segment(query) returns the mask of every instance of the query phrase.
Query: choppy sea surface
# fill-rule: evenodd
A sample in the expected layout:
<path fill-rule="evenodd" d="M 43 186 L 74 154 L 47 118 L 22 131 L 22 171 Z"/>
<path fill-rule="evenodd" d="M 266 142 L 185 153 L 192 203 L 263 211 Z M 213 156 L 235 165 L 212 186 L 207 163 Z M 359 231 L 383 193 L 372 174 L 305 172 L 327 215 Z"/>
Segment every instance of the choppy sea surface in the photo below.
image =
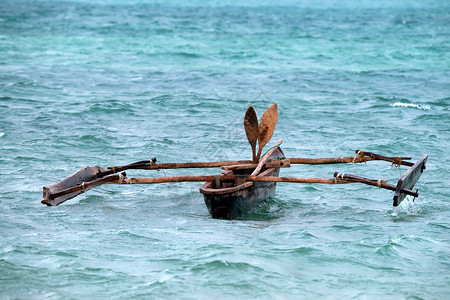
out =
<path fill-rule="evenodd" d="M 449 151 L 450 147 L 450 1 L 189 1 L 125 1 L 1 0 L 0 5 L 0 299 L 144 299 L 158 298 L 215 299 L 255 298 L 270 299 L 446 299 L 450 293 Z M 320 157 L 353 156 L 356 149 L 392 156 L 429 157 L 427 168 L 417 186 L 420 198 L 409 198 L 396 208 L 392 206 L 393 192 L 359 184 L 333 185 L 278 184 L 276 197 L 254 212 L 236 221 L 212 220 L 198 190 L 200 183 L 185 183 L 131 186 L 102 185 L 55 208 L 41 205 L 42 187 L 60 180 L 87 165 L 115 166 L 155 157 L 161 162 L 185 162 L 250 159 L 252 154 L 242 124 L 247 105 L 254 105 L 259 118 L 271 103 L 278 102 L 279 118 L 271 144 L 283 138 L 283 149 L 287 157 Z M 355 165 L 297 166 L 281 170 L 284 176 L 332 178 L 335 171 L 386 180 L 393 185 L 407 167 L 396 168 L 386 161 Z M 128 171 L 129 176 L 217 175 L 221 169 Z"/>

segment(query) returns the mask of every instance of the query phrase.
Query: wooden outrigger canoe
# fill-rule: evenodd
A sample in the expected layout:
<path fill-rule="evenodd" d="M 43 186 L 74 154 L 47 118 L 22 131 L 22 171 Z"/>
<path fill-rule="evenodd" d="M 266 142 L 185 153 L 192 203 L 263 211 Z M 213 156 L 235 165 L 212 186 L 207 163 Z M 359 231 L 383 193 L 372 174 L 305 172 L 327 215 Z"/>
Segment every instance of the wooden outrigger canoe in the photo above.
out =
<path fill-rule="evenodd" d="M 206 182 L 199 188 L 212 218 L 231 219 L 238 218 L 253 210 L 274 196 L 277 182 L 333 184 L 360 183 L 395 191 L 393 206 L 398 206 L 407 195 L 418 197 L 418 191 L 413 191 L 415 185 L 426 167 L 428 155 L 425 155 L 415 163 L 409 162 L 412 157 L 388 157 L 368 152 L 356 150 L 356 156 L 327 158 L 285 158 L 283 152 L 280 148 L 281 139 L 261 157 L 261 152 L 263 148 L 272 137 L 278 115 L 276 102 L 264 112 L 259 125 L 253 106 L 248 107 L 244 120 L 244 124 L 247 137 L 252 148 L 252 160 L 207 162 L 167 163 L 157 164 L 155 158 L 121 166 L 103 168 L 99 166 L 86 167 L 58 182 L 43 187 L 43 198 L 41 202 L 48 206 L 56 206 L 94 187 L 104 184 L 149 184 L 175 182 Z M 289 167 L 293 164 L 321 164 L 364 163 L 373 160 L 380 160 L 389 162 L 397 166 L 403 165 L 410 167 L 394 186 L 381 179 L 375 180 L 348 174 L 334 173 L 334 178 L 315 178 L 279 177 L 280 168 Z M 194 168 L 214 168 L 221 167 L 226 170 L 222 174 L 214 176 L 184 176 L 141 178 L 128 178 L 124 170 L 136 169 L 154 170 L 167 169 Z M 260 145 L 256 154 L 256 141 Z"/>
<path fill-rule="evenodd" d="M 220 177 L 216 177 L 218 180 L 211 181 L 207 182 L 200 187 L 200 193 L 203 194 L 204 200 L 209 212 L 213 218 L 226 219 L 233 219 L 241 217 L 263 204 L 269 199 L 274 197 L 276 188 L 276 182 L 241 181 L 239 177 L 234 182 L 221 182 Z M 227 170 L 220 175 L 224 176 L 249 176 L 254 168 L 246 168 L 242 169 L 238 167 L 230 166 L 225 168 Z M 278 176 L 281 168 L 271 167 L 262 170 L 256 177 Z M 285 157 L 280 147 L 278 146 L 269 157 L 269 159 L 274 159 L 278 157 Z"/>

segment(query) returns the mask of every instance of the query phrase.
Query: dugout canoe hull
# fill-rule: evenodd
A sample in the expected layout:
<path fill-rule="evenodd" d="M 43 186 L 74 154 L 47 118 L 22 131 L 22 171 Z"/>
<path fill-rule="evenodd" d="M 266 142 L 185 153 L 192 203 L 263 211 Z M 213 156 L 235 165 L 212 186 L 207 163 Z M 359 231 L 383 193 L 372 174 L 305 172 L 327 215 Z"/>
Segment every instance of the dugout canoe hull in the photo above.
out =
<path fill-rule="evenodd" d="M 205 203 L 209 212 L 213 218 L 224 219 L 235 219 L 241 217 L 267 202 L 267 200 L 274 197 L 276 189 L 276 182 L 261 182 L 225 183 L 219 188 L 214 187 L 218 183 L 206 182 L 199 190 L 203 194 Z M 249 175 L 254 169 L 248 170 L 230 170 L 226 171 L 221 175 Z M 278 176 L 280 168 L 269 168 L 262 171 L 258 176 Z M 279 147 L 271 154 L 270 158 L 285 157 L 282 151 Z"/>

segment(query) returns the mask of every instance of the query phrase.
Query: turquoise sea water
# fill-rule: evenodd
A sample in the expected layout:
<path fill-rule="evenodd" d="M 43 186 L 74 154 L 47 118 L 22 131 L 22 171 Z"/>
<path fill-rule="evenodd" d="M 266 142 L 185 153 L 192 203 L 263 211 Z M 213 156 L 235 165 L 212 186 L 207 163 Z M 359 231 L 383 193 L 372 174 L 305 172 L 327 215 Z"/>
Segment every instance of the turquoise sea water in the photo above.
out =
<path fill-rule="evenodd" d="M 0 299 L 142 299 L 157 298 L 220 299 L 224 298 L 307 299 L 445 299 L 450 293 L 449 153 L 450 143 L 450 3 L 446 1 L 254 1 L 240 3 L 231 1 L 115 1 L 1 0 L 0 7 Z M 259 117 L 272 102 L 278 102 L 279 120 L 271 143 L 283 138 L 283 148 L 287 157 L 318 157 L 353 156 L 355 148 L 391 156 L 412 156 L 415 161 L 425 153 L 429 155 L 428 166 L 417 186 L 421 197 L 405 200 L 398 208 L 392 208 L 392 192 L 358 184 L 339 186 L 278 183 L 276 198 L 243 219 L 231 221 L 211 219 L 195 182 L 141 186 L 102 186 L 54 208 L 41 205 L 42 186 L 58 181 L 87 165 L 115 166 L 154 157 L 160 162 L 184 162 L 249 159 L 252 154 L 243 129 L 243 116 L 248 105 L 253 104 Z M 406 167 L 399 170 L 382 161 L 359 165 L 295 166 L 281 171 L 286 176 L 332 178 L 335 170 L 395 183 Z M 157 176 L 187 174 L 218 174 L 220 169 L 161 171 L 128 171 L 128 176 Z"/>

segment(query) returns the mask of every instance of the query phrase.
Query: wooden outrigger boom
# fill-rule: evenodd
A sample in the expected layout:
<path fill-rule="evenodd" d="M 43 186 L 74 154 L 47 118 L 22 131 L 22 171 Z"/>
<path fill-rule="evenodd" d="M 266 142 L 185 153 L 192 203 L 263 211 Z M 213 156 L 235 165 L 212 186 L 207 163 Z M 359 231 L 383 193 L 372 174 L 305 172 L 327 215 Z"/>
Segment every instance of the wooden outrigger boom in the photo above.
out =
<path fill-rule="evenodd" d="M 394 191 L 393 205 L 398 206 L 408 194 L 416 199 L 419 195 L 417 191 L 413 191 L 415 185 L 425 169 L 428 156 L 424 155 L 420 160 L 415 163 L 410 162 L 411 157 L 388 157 L 368 152 L 356 150 L 356 156 L 324 158 L 286 158 L 280 148 L 281 139 L 260 158 L 261 149 L 269 141 L 272 136 L 278 114 L 274 103 L 264 114 L 260 126 L 258 126 L 256 114 L 251 106 L 247 111 L 244 123 L 248 139 L 252 147 L 252 160 L 205 162 L 167 163 L 156 163 L 156 158 L 126 165 L 104 168 L 97 166 L 84 168 L 57 183 L 43 187 L 43 198 L 41 202 L 48 206 L 56 206 L 94 187 L 104 184 L 150 184 L 174 182 L 207 182 L 199 189 L 204 197 L 206 205 L 213 218 L 220 218 L 231 219 L 239 217 L 259 206 L 274 195 L 277 182 L 316 184 L 337 184 L 360 183 Z M 314 178 L 282 177 L 278 176 L 281 168 L 288 168 L 296 164 L 308 164 L 312 165 L 350 163 L 361 163 L 376 160 L 389 162 L 398 166 L 402 165 L 411 167 L 401 177 L 395 186 L 382 180 L 375 180 L 348 174 L 334 173 L 334 178 Z M 124 171 L 133 169 L 148 170 L 191 168 L 216 168 L 220 167 L 224 170 L 223 174 L 212 176 L 182 176 L 147 178 L 128 178 Z M 261 143 L 256 154 L 256 139 Z"/>
<path fill-rule="evenodd" d="M 98 178 L 106 170 L 98 166 L 86 167 L 75 173 L 63 180 L 55 184 L 44 187 L 44 198 L 41 203 L 51 206 L 58 205 L 96 186 L 103 184 L 149 184 L 179 182 L 196 182 L 213 181 L 217 176 L 208 175 L 198 176 L 181 176 L 146 178 L 127 178 L 125 173 Z M 224 182 L 229 181 L 233 181 L 238 179 L 255 182 L 281 182 L 302 183 L 311 184 L 315 183 L 326 184 L 342 184 L 359 182 L 395 191 L 397 190 L 397 186 L 387 184 L 381 181 L 381 187 L 378 180 L 374 180 L 347 174 L 342 174 L 335 172 L 334 176 L 337 179 L 317 178 L 277 177 L 264 177 L 237 175 L 220 175 L 220 180 Z M 272 168 L 276 167 L 281 168 L 290 167 L 290 164 L 302 161 L 302 164 L 306 164 L 309 159 L 297 158 L 288 158 L 281 160 L 269 160 L 264 166 L 264 168 Z M 226 170 L 252 169 L 256 167 L 256 164 L 247 163 L 248 161 L 239 161 L 243 163 L 235 161 L 230 162 L 217 162 Z M 318 161 L 325 161 L 325 164 L 331 164 L 330 160 L 336 163 L 347 163 L 347 157 L 342 158 L 314 159 L 312 164 L 319 164 Z M 197 168 L 216 167 L 216 164 L 200 163 L 186 163 L 192 168 L 196 164 Z M 401 186 L 399 191 L 404 190 L 402 194 L 418 197 L 418 193 L 410 190 Z M 417 170 L 425 166 L 427 155 L 420 160 L 420 168 L 416 167 Z M 182 164 L 167 164 L 169 169 L 181 168 Z M 150 169 L 165 169 L 165 164 L 159 164 L 157 168 L 147 168 Z M 402 181 L 406 181 L 407 177 L 404 174 Z M 394 206 L 397 206 L 401 201 L 397 200 Z M 417 176 L 416 172 L 410 171 L 408 172 Z M 72 185 L 70 188 L 61 189 L 61 188 Z M 364 161 L 372 161 L 376 159 L 367 159 Z M 411 181 L 409 185 L 415 186 Z M 364 162 L 357 160 L 357 163 Z M 84 176 L 78 175 L 81 172 Z M 98 179 L 91 180 L 93 177 Z M 143 167 L 138 169 L 147 169 Z M 71 197 L 62 197 L 69 195 Z"/>

